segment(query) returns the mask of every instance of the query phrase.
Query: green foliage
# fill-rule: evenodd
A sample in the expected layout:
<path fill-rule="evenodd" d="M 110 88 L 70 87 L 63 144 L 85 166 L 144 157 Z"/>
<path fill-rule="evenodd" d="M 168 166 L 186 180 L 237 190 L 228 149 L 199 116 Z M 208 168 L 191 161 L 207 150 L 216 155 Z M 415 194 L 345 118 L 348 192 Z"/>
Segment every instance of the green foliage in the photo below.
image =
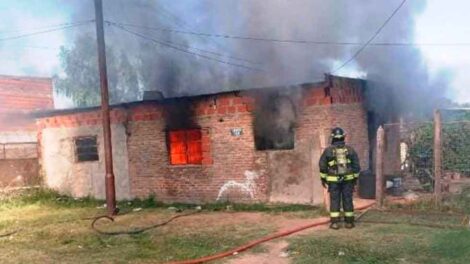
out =
<path fill-rule="evenodd" d="M 454 114 L 443 115 L 442 140 L 443 152 L 443 169 L 448 171 L 459 172 L 467 174 L 470 173 L 470 113 L 466 112 L 458 112 Z M 416 166 L 421 166 L 424 164 L 418 164 L 424 160 L 427 162 L 426 167 L 432 167 L 433 153 L 434 128 L 432 122 L 421 126 L 414 129 L 412 143 L 410 147 L 410 154 Z"/>
<path fill-rule="evenodd" d="M 100 104 L 100 86 L 96 42 L 94 38 L 87 33 L 76 38 L 73 48 L 67 49 L 62 46 L 59 56 L 65 73 L 64 77 L 55 76 L 55 87 L 58 93 L 66 96 L 72 99 L 76 106 L 80 107 L 95 106 Z M 124 52 L 119 53 L 108 46 L 106 51 L 107 63 L 108 83 L 110 94 L 110 103 L 117 103 L 129 101 L 134 101 L 141 97 L 142 90 L 140 90 L 137 72 L 128 57 Z"/>
<path fill-rule="evenodd" d="M 452 124 L 447 124 L 443 126 L 443 168 L 446 170 L 463 172 L 464 173 L 470 173 L 470 123 L 454 123 Z"/>

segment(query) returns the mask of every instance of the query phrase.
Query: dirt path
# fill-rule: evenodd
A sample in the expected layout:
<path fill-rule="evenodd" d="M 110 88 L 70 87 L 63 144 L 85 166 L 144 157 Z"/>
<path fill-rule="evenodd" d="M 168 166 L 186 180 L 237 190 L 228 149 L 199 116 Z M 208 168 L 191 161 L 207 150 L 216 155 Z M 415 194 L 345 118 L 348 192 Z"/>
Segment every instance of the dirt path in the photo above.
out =
<path fill-rule="evenodd" d="M 288 242 L 284 240 L 279 241 L 269 242 L 263 245 L 267 248 L 267 252 L 259 253 L 258 254 L 254 253 L 246 253 L 239 257 L 230 259 L 227 263 L 230 264 L 251 264 L 255 263 L 260 264 L 289 264 L 289 258 L 288 260 L 289 255 L 286 251 L 288 247 Z"/>
<path fill-rule="evenodd" d="M 243 253 L 239 256 L 228 259 L 225 263 L 232 264 L 250 264 L 254 263 L 261 264 L 286 264 L 291 263 L 290 253 L 288 251 L 289 244 L 286 239 L 280 238 L 263 244 L 266 250 L 267 251 L 260 253 L 254 253 L 249 251 L 245 253 Z M 310 219 L 292 218 L 277 218 L 275 222 L 278 228 L 278 232 L 283 232 L 298 227 L 322 221 L 329 218 L 321 217 L 317 218 Z M 313 233 L 318 230 L 328 229 L 326 225 L 322 225 L 316 227 L 307 229 L 305 230 L 291 235 L 285 238 L 302 235 L 308 235 Z M 367 200 L 358 200 L 360 201 L 356 201 L 356 206 L 359 207 L 373 203 L 373 201 Z"/>
<path fill-rule="evenodd" d="M 289 242 L 284 238 L 280 238 L 263 244 L 265 251 L 261 253 L 255 253 L 251 252 L 243 253 L 239 256 L 227 260 L 226 263 L 231 264 L 250 264 L 254 263 L 265 264 L 286 264 L 290 263 L 290 254 L 288 251 Z M 328 218 L 321 217 L 313 219 L 284 219 L 280 220 L 276 223 L 279 227 L 278 232 L 283 232 L 301 226 L 323 221 Z M 312 228 L 291 235 L 285 238 L 287 238 L 294 236 L 311 234 L 317 230 L 321 230 L 326 228 L 326 226 L 320 226 Z"/>

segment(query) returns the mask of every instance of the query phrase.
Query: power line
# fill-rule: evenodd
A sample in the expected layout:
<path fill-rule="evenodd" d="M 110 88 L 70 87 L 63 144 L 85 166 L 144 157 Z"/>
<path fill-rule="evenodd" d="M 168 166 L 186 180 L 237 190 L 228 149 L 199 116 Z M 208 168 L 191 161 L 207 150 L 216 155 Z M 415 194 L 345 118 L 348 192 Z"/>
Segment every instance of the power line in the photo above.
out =
<path fill-rule="evenodd" d="M 53 47 L 51 46 L 45 46 L 27 45 L 11 45 L 7 44 L 2 46 L 6 48 L 10 47 L 10 46 L 15 48 L 16 49 L 31 49 L 48 50 L 53 50 L 55 51 L 60 49 L 62 47 L 60 46 Z"/>
<path fill-rule="evenodd" d="M 262 64 L 240 56 L 235 56 L 223 51 L 222 52 L 216 51 L 207 50 L 189 46 L 185 44 L 177 44 L 186 48 L 190 48 L 202 52 L 228 59 L 235 60 L 259 66 Z M 164 17 L 168 18 L 172 22 L 176 23 L 178 27 L 183 28 L 187 28 L 191 30 L 191 27 L 184 21 L 177 16 L 173 14 L 165 8 L 160 4 L 156 3 L 157 12 L 160 12 Z M 126 23 L 114 22 L 108 20 L 104 22 L 111 23 L 115 23 L 125 27 Z M 118 0 L 120 7 L 124 9 L 124 4 L 122 0 Z M 215 41 L 210 41 L 216 44 L 217 48 L 220 48 L 220 44 Z M 127 13 L 125 13 L 125 19 L 127 23 L 129 21 Z M 175 44 L 177 43 L 172 43 Z"/>
<path fill-rule="evenodd" d="M 49 33 L 62 30 L 76 27 L 87 24 L 94 21 L 93 19 L 92 21 L 80 22 L 74 23 L 70 23 L 66 26 L 59 27 L 46 30 L 38 31 L 24 34 L 13 36 L 2 38 L 0 38 L 0 42 L 19 39 L 33 36 L 38 35 Z"/>
<path fill-rule="evenodd" d="M 168 17 L 171 19 L 173 19 L 180 28 L 186 28 L 193 31 L 193 27 L 186 22 L 178 16 L 167 10 L 162 4 L 156 3 L 158 7 L 156 8 L 159 9 L 161 13 L 162 12 L 164 16 Z M 242 61 L 243 61 L 256 65 L 261 65 L 261 63 L 252 61 L 247 59 L 239 59 L 239 56 L 236 57 L 232 55 L 230 55 L 226 57 L 229 58 Z M 222 45 L 217 41 L 213 40 L 210 41 L 213 43 L 220 49 Z M 203 39 L 202 35 L 201 37 L 200 35 L 200 39 Z"/>
<path fill-rule="evenodd" d="M 119 23 L 125 26 L 151 30 L 156 31 L 160 31 L 181 34 L 186 34 L 207 37 L 219 38 L 232 39 L 245 40 L 252 41 L 273 42 L 286 43 L 309 44 L 334 45 L 360 45 L 360 43 L 350 42 L 343 42 L 321 41 L 302 40 L 288 39 L 281 39 L 260 37 L 248 36 L 233 35 L 221 34 L 216 34 L 200 32 L 179 30 L 175 29 L 167 28 L 160 28 L 147 26 L 139 25 L 128 23 Z"/>
<path fill-rule="evenodd" d="M 149 37 L 145 35 L 128 29 L 118 24 L 114 23 L 109 24 L 133 35 L 147 40 L 159 45 L 179 51 L 188 54 L 198 57 L 213 61 L 224 64 L 249 70 L 260 71 L 264 71 L 261 69 L 252 67 L 241 64 L 234 63 L 226 61 L 195 52 L 191 51 L 192 48 L 188 47 L 184 48 L 178 46 L 178 45 L 168 41 L 163 41 L 153 38 Z"/>
<path fill-rule="evenodd" d="M 182 48 L 188 49 L 192 49 L 197 51 L 206 53 L 220 57 L 226 58 L 239 61 L 248 63 L 256 65 L 261 65 L 261 63 L 255 62 L 252 61 L 247 59 L 241 58 L 236 57 L 225 54 L 223 54 L 219 52 L 208 50 L 198 48 L 179 43 L 172 42 L 173 45 L 178 46 Z M 108 21 L 106 21 L 108 24 L 115 25 L 123 27 L 125 27 L 124 25 L 120 23 L 116 23 Z"/>
<path fill-rule="evenodd" d="M 166 32 L 180 34 L 186 34 L 199 36 L 203 37 L 231 39 L 251 41 L 270 42 L 298 44 L 330 45 L 343 46 L 362 46 L 366 44 L 363 42 L 333 41 L 317 41 L 313 40 L 291 39 L 280 39 L 265 37 L 245 36 L 237 35 L 217 34 L 182 30 L 167 28 L 155 27 L 140 25 L 129 23 L 117 23 L 123 26 L 149 30 Z M 470 46 L 470 42 L 450 42 L 446 43 L 432 42 L 385 42 L 378 42 L 372 43 L 372 42 L 367 45 L 370 46 Z"/>
<path fill-rule="evenodd" d="M 382 30 L 395 15 L 401 8 L 406 2 L 408 0 L 402 0 L 402 1 L 399 5 L 385 21 L 377 30 L 368 41 L 355 52 L 352 57 L 347 60 L 340 66 L 331 72 L 335 73 L 344 67 L 352 61 L 369 45 L 379 34 Z"/>
<path fill-rule="evenodd" d="M 0 34 L 11 33 L 30 31 L 43 30 L 54 28 L 57 28 L 72 25 L 72 24 L 83 23 L 94 22 L 94 20 L 90 19 L 91 20 L 87 20 L 72 22 L 63 23 L 51 25 L 47 25 L 40 27 L 31 28 L 27 29 L 16 29 L 0 31 Z"/>

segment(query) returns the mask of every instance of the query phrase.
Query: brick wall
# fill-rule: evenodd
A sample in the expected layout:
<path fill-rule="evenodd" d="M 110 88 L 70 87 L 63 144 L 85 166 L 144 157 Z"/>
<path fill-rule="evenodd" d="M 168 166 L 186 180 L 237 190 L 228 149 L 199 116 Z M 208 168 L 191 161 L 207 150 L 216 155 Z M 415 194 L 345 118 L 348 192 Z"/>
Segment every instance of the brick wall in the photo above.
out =
<path fill-rule="evenodd" d="M 253 112 L 256 101 L 252 92 L 232 92 L 191 98 L 192 122 L 203 131 L 203 165 L 170 165 L 168 152 L 167 133 L 167 123 L 170 117 L 165 114 L 165 103 L 143 102 L 113 108 L 111 114 L 112 124 L 124 124 L 127 136 L 127 149 L 131 196 L 143 198 L 154 194 L 158 200 L 169 202 L 213 202 L 217 200 L 254 201 L 269 201 L 271 189 L 270 169 L 277 168 L 270 163 L 273 151 L 256 151 L 253 132 Z M 321 147 L 326 147 L 329 130 L 333 126 L 343 126 L 348 134 L 348 142 L 357 149 L 364 169 L 368 166 L 368 142 L 366 112 L 363 107 L 361 84 L 348 79 L 337 82 L 333 79 L 324 83 L 301 86 L 302 96 L 299 105 L 295 139 L 296 149 L 305 149 L 306 143 L 316 139 L 322 141 Z M 39 133 L 47 128 L 74 128 L 78 131 L 84 127 L 98 125 L 101 119 L 97 109 L 78 113 L 60 113 L 38 120 Z M 231 129 L 242 130 L 241 135 L 232 135 Z M 50 147 L 44 145 L 42 149 Z M 317 177 L 315 170 L 313 177 Z"/>
<path fill-rule="evenodd" d="M 10 112 L 18 110 L 28 110 L 49 109 L 53 107 L 52 86 L 52 78 L 46 78 L 23 77 L 5 76 L 0 76 L 0 112 Z"/>
<path fill-rule="evenodd" d="M 0 131 L 32 131 L 36 130 L 34 118 L 29 115 L 29 112 L 37 110 L 53 109 L 52 78 L 17 77 L 15 76 L 4 76 L 0 75 Z"/>

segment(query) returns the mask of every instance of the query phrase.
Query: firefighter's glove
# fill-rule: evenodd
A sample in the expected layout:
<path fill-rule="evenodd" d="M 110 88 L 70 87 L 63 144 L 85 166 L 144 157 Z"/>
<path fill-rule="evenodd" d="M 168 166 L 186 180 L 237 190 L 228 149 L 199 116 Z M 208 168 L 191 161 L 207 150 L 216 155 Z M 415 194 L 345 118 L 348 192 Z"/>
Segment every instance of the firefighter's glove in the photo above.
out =
<path fill-rule="evenodd" d="M 326 179 L 321 179 L 322 186 L 325 188 L 328 188 L 328 185 Z"/>

